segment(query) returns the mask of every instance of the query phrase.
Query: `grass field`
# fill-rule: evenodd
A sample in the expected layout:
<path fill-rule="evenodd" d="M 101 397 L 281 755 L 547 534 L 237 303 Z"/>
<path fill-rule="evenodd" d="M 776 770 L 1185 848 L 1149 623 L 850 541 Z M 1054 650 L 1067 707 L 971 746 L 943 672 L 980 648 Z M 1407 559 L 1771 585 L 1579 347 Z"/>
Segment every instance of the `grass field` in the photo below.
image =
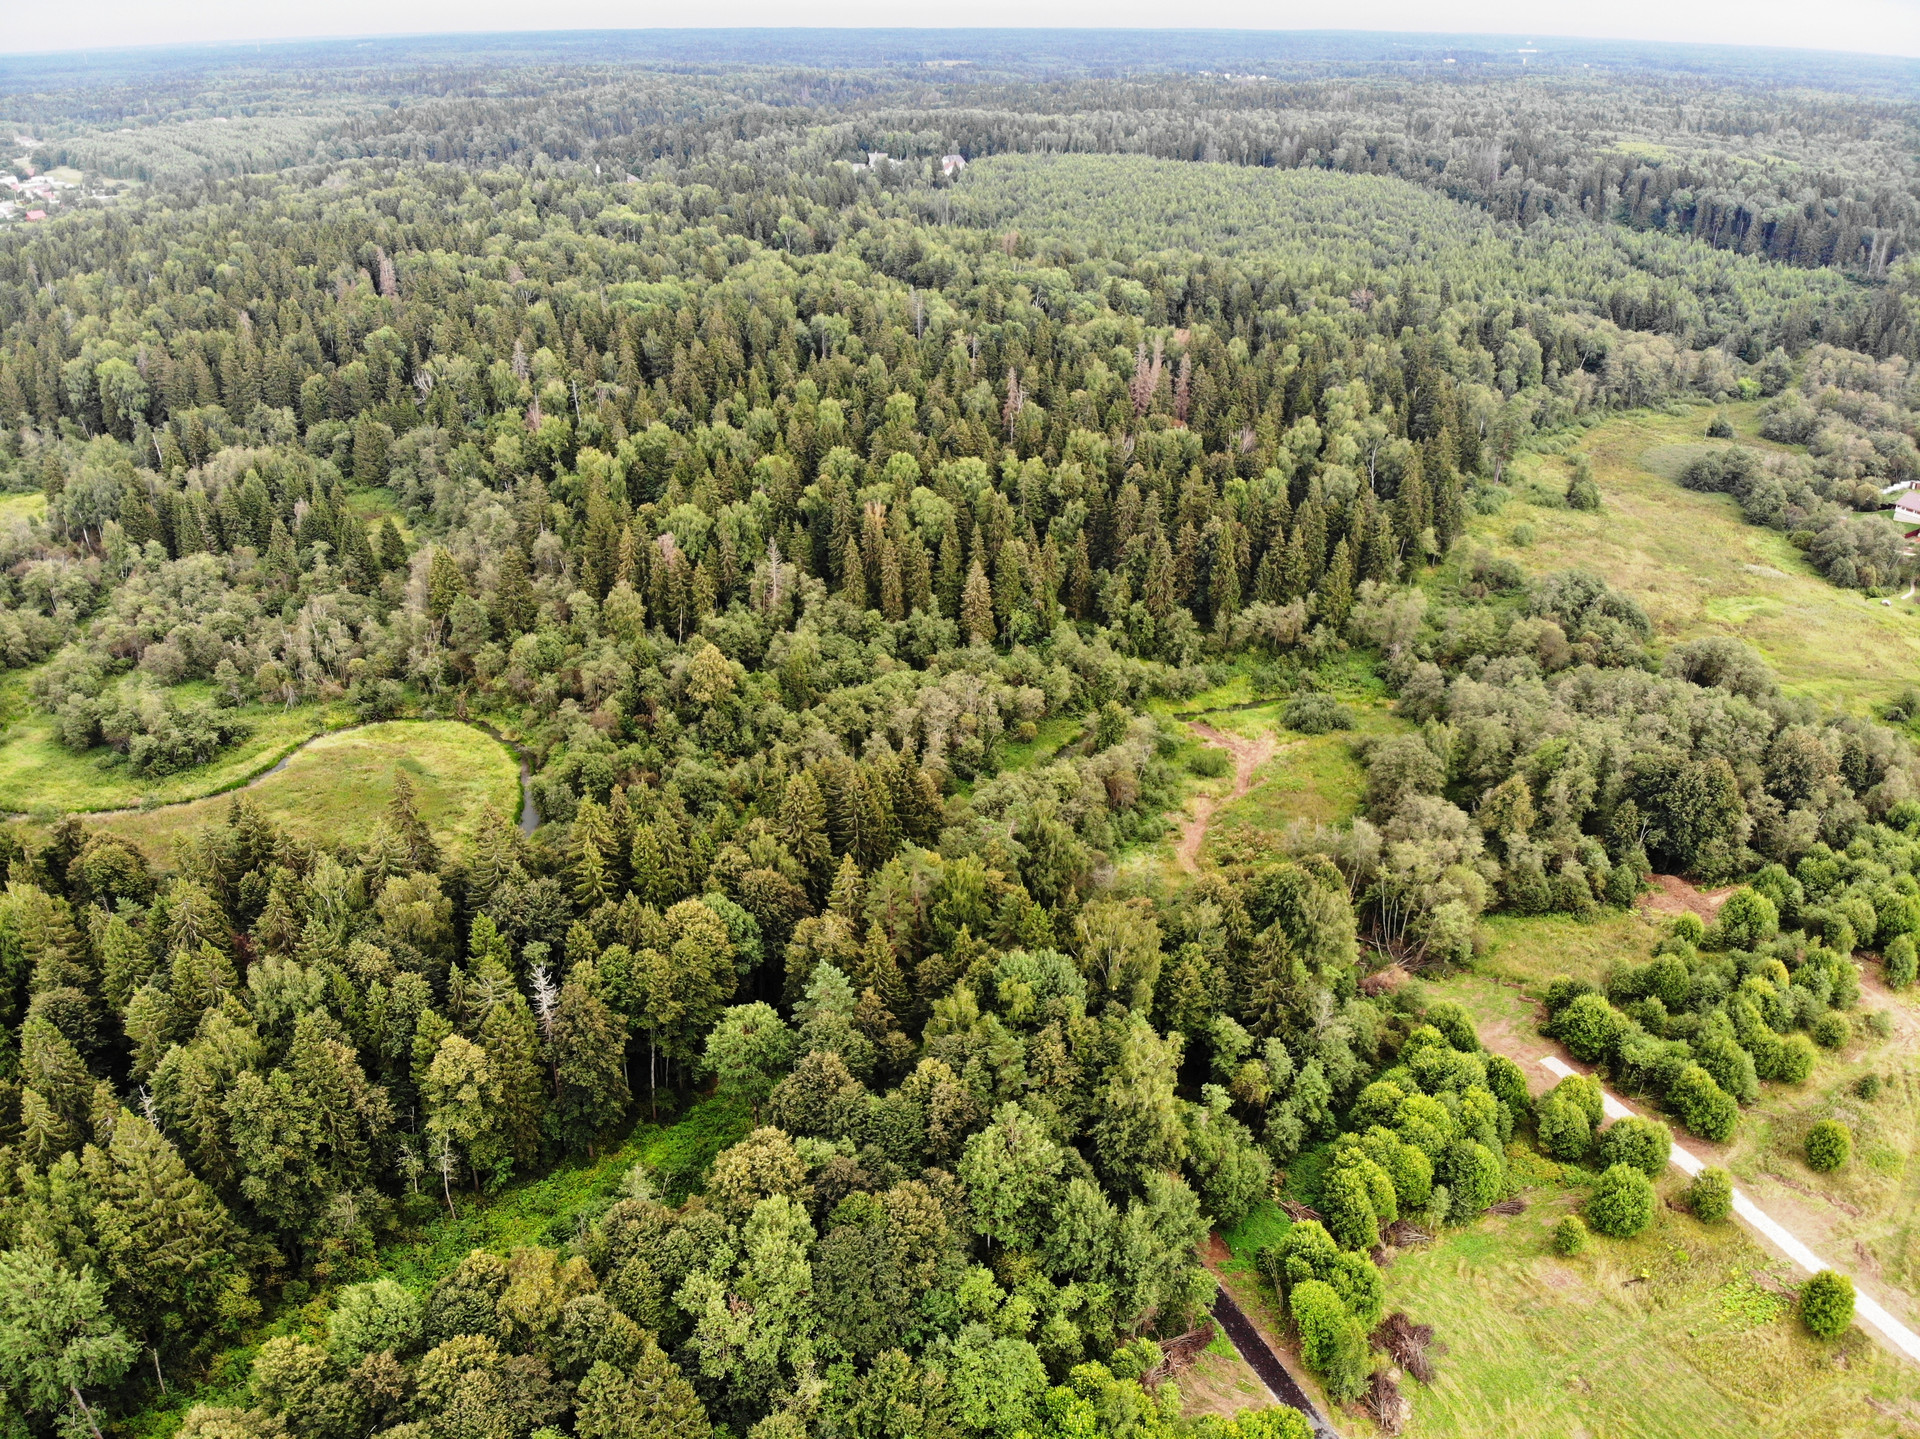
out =
<path fill-rule="evenodd" d="M 1636 909 L 1627 911 L 1605 911 L 1591 920 L 1578 920 L 1566 915 L 1528 917 L 1494 914 L 1483 918 L 1479 938 L 1484 951 L 1475 959 L 1476 972 L 1520 984 L 1538 997 L 1550 979 L 1563 975 L 1601 984 L 1611 963 L 1621 959 L 1644 962 L 1663 931 L 1663 919 Z"/>
<path fill-rule="evenodd" d="M 1475 543 L 1513 559 L 1531 574 L 1577 566 L 1598 572 L 1645 607 L 1664 642 L 1710 633 L 1735 634 L 1766 654 L 1788 689 L 1859 713 L 1906 685 L 1920 668 L 1920 603 L 1897 600 L 1892 606 L 1834 586 L 1818 575 L 1784 535 L 1744 523 L 1732 497 L 1687 491 L 1672 478 L 1693 446 L 1702 445 L 1710 412 L 1701 408 L 1680 416 L 1639 412 L 1609 420 L 1590 431 L 1578 447 L 1590 456 L 1604 503 L 1599 513 L 1573 512 L 1560 503 L 1570 471 L 1568 456 L 1524 455 L 1514 462 L 1514 496 L 1497 514 L 1474 519 L 1468 550 Z M 1764 449 L 1780 449 L 1757 438 L 1755 405 L 1731 405 L 1726 411 L 1742 441 Z"/>
<path fill-rule="evenodd" d="M 412 782 L 423 814 L 435 834 L 458 845 L 471 833 L 489 801 L 511 818 L 519 807 L 518 761 L 506 747 L 474 727 L 454 721 L 395 721 L 327 734 L 292 756 L 283 768 L 254 784 L 246 792 L 271 816 L 297 837 L 330 843 L 355 843 L 367 837 L 392 795 L 394 770 L 405 772 Z M 191 803 L 100 819 L 95 826 L 130 839 L 160 865 L 171 861 L 174 840 L 200 827 L 224 821 L 232 797 L 216 796 Z"/>
<path fill-rule="evenodd" d="M 1707 1226 L 1663 1205 L 1652 1228 L 1631 1242 L 1596 1238 L 1587 1254 L 1563 1260 L 1548 1245 L 1548 1228 L 1583 1197 L 1585 1174 L 1531 1189 L 1525 1214 L 1489 1217 L 1396 1259 L 1387 1271 L 1387 1303 L 1434 1327 L 1446 1349 L 1433 1386 L 1405 1385 L 1415 1407 L 1409 1436 L 1622 1439 L 1890 1435 L 1920 1419 L 1920 1372 L 1877 1347 L 1857 1328 L 1833 1343 L 1815 1342 L 1756 1276 L 1773 1272 L 1797 1283 L 1736 1225 Z M 1680 1182 L 1670 1171 L 1663 1195 Z"/>
<path fill-rule="evenodd" d="M 277 706 L 247 706 L 239 712 L 253 727 L 250 737 L 220 753 L 211 763 L 173 776 L 143 778 L 132 775 L 124 763 L 113 763 L 106 748 L 76 754 L 60 743 L 54 718 L 33 705 L 26 672 L 14 671 L 0 679 L 0 810 L 44 816 L 135 807 L 147 802 L 172 803 L 217 793 L 246 781 L 319 730 L 348 722 L 351 712 L 310 703 L 286 711 Z M 195 703 L 204 698 L 190 693 L 199 686 L 180 686 L 174 692 Z"/>
<path fill-rule="evenodd" d="M 1305 737 L 1285 729 L 1280 720 L 1283 703 L 1209 718 L 1218 728 L 1252 736 L 1264 729 L 1278 734 L 1281 748 L 1257 773 L 1253 787 L 1244 798 L 1225 805 L 1216 814 L 1203 855 L 1216 850 L 1223 853 L 1233 846 L 1261 846 L 1299 820 L 1331 825 L 1346 824 L 1362 810 L 1367 775 L 1354 746 L 1363 739 L 1408 728 L 1405 722 L 1394 717 L 1386 701 L 1345 698 L 1355 717 L 1355 729 Z"/>

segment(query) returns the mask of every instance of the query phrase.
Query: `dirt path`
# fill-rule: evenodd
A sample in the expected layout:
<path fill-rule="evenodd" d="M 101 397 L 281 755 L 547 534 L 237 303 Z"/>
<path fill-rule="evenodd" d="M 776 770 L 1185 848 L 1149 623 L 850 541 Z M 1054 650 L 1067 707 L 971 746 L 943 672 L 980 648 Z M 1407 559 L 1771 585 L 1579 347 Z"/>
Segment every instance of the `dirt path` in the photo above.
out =
<path fill-rule="evenodd" d="M 1653 889 L 1640 900 L 1641 907 L 1650 912 L 1667 915 L 1694 914 L 1709 925 L 1716 920 L 1720 908 L 1734 891 L 1732 886 L 1711 890 L 1703 890 L 1674 875 L 1653 874 L 1650 878 Z"/>
<path fill-rule="evenodd" d="M 1203 722 L 1190 723 L 1190 728 L 1207 746 L 1225 750 L 1233 757 L 1235 768 L 1233 787 L 1225 800 L 1211 796 L 1199 796 L 1193 801 L 1191 818 L 1183 823 L 1176 855 L 1180 867 L 1187 872 L 1197 872 L 1197 859 L 1213 816 L 1220 804 L 1244 797 L 1250 790 L 1255 771 L 1282 748 L 1272 734 L 1253 739 L 1221 731 Z"/>

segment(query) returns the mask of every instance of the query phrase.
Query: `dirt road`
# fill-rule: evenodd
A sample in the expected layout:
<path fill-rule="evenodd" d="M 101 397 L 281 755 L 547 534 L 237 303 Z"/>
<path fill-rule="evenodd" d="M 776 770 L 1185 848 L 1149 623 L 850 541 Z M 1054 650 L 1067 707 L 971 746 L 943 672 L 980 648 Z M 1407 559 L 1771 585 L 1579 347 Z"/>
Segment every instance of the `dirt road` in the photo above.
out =
<path fill-rule="evenodd" d="M 1197 872 L 1197 858 L 1214 814 L 1220 804 L 1244 797 L 1250 790 L 1255 771 L 1282 748 L 1271 733 L 1254 740 L 1219 730 L 1203 722 L 1192 722 L 1190 728 L 1207 746 L 1226 750 L 1234 759 L 1234 781 L 1229 795 L 1222 799 L 1211 796 L 1199 796 L 1193 800 L 1191 817 L 1183 823 L 1176 853 L 1180 867 L 1187 872 Z"/>

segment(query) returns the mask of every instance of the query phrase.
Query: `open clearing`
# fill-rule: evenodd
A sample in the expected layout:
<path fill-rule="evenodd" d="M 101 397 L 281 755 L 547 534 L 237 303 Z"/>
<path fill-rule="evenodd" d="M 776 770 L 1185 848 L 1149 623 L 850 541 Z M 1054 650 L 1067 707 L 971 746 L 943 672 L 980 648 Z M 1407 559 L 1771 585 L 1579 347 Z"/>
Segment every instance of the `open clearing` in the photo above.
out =
<path fill-rule="evenodd" d="M 1570 457 L 1530 454 L 1515 460 L 1513 496 L 1496 515 L 1474 518 L 1466 551 L 1476 543 L 1517 562 L 1530 575 L 1578 566 L 1599 573 L 1645 608 L 1665 642 L 1708 633 L 1736 635 L 1766 654 L 1787 689 L 1860 713 L 1909 684 L 1920 669 L 1920 604 L 1909 598 L 1887 606 L 1856 591 L 1841 590 L 1817 574 L 1785 535 L 1744 523 L 1731 496 L 1690 492 L 1671 478 L 1688 449 L 1705 446 L 1704 430 L 1713 411 L 1703 408 L 1679 416 L 1635 412 L 1595 426 L 1578 447 L 1590 456 L 1604 506 L 1596 514 L 1569 510 L 1561 501 L 1570 473 Z M 1756 404 L 1725 407 L 1741 441 L 1767 451 L 1784 448 L 1757 438 Z"/>
<path fill-rule="evenodd" d="M 325 735 L 291 757 L 282 768 L 246 788 L 247 795 L 296 837 L 349 844 L 365 840 L 392 796 L 394 770 L 408 774 L 424 818 L 435 834 L 458 845 L 471 835 L 487 803 L 511 818 L 519 808 L 518 762 L 507 747 L 471 725 L 454 721 L 392 721 Z M 94 827 L 132 839 L 157 864 L 170 864 L 175 840 L 225 818 L 233 796 L 220 794 L 197 802 L 97 820 Z"/>
<path fill-rule="evenodd" d="M 14 671 L 0 680 L 0 811 L 46 816 L 134 807 L 149 801 L 168 804 L 215 794 L 247 781 L 319 731 L 349 722 L 352 712 L 309 703 L 286 711 L 278 706 L 246 706 L 236 712 L 253 727 L 249 737 L 220 752 L 210 763 L 166 777 L 137 777 L 105 747 L 76 754 L 59 741 L 57 721 L 33 703 L 26 671 Z M 181 685 L 168 692 L 184 704 L 204 704 L 211 688 L 204 685 Z"/>

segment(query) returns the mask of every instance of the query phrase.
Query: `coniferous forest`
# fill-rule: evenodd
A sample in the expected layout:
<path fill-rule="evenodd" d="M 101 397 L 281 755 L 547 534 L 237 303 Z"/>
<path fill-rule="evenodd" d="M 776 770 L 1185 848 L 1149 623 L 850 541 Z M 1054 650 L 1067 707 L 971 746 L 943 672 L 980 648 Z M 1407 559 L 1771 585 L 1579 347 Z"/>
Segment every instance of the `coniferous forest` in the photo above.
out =
<path fill-rule="evenodd" d="M 353 836 L 302 831 L 243 791 L 157 850 L 50 794 L 0 826 L 0 1425 L 7 1435 L 208 1439 L 1302 1439 L 1296 1410 L 1189 1415 L 1170 1355 L 1214 1304 L 1202 1247 L 1310 1173 L 1318 1201 L 1254 1261 L 1325 1399 L 1373 1405 L 1394 1355 L 1381 1245 L 1470 1225 L 1526 1188 L 1520 1153 L 1606 1169 L 1589 1223 L 1631 1234 L 1646 1134 L 1606 1129 L 1591 1080 L 1538 1096 L 1459 1003 L 1424 1003 L 1380 975 L 1470 971 L 1490 917 L 1627 915 L 1657 873 L 1738 889 L 1715 918 L 1544 992 L 1544 1033 L 1698 1137 L 1726 1140 L 1767 1082 L 1807 1082 L 1861 1003 L 1860 953 L 1905 987 L 1920 936 L 1920 692 L 1880 703 L 1788 685 L 1739 638 L 1663 634 L 1639 600 L 1584 566 L 1529 573 L 1472 537 L 1520 485 L 1517 468 L 1628 412 L 1688 413 L 1712 439 L 1677 477 L 1789 546 L 1841 598 L 1899 596 L 1916 567 L 1883 491 L 1920 478 L 1920 192 L 1911 71 L 1754 52 L 1562 47 L 1526 72 L 1494 49 L 1323 37 L 1240 60 L 1224 39 L 981 38 L 956 66 L 891 37 L 785 43 L 751 33 L 626 47 L 448 42 L 0 68 L 0 109 L 32 143 L 24 164 L 86 177 L 49 219 L 0 223 L 0 708 L 72 771 L 129 788 L 189 780 L 286 715 L 471 722 L 511 741 L 528 768 L 524 802 L 445 828 L 405 772 Z M 1179 720 L 1230 681 L 1282 705 L 1290 734 L 1352 733 L 1354 812 L 1219 850 L 1193 875 L 1152 863 L 1196 780 L 1224 773 Z M 548 1223 L 486 1228 L 529 1193 L 573 1186 Z M 1604 500 L 1583 454 L 1554 504 L 1592 513 Z"/>

